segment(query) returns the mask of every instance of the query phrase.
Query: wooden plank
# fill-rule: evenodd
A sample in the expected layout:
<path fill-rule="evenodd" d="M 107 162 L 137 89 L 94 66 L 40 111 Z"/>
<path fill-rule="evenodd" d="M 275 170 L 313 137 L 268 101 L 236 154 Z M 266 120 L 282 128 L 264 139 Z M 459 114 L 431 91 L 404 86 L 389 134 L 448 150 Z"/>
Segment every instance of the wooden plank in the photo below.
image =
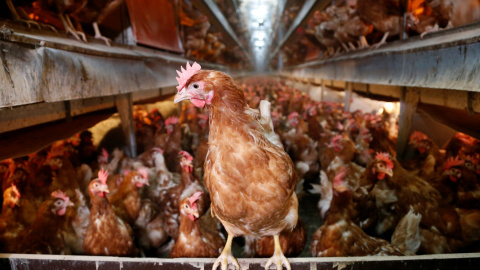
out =
<path fill-rule="evenodd" d="M 57 121 L 8 132 L 2 133 L 0 137 L 0 143 L 2 146 L 0 153 L 0 160 L 24 156 L 37 151 L 41 149 L 55 141 L 68 138 L 79 132 L 87 129 L 99 122 L 106 119 L 111 116 L 114 111 L 110 110 L 74 117 L 72 117 L 71 121 Z"/>
<path fill-rule="evenodd" d="M 417 105 L 420 99 L 420 93 L 417 89 L 405 88 L 404 93 L 401 99 L 400 106 L 399 127 L 397 143 L 397 159 L 402 160 L 404 151 L 407 145 L 409 136 L 411 132 L 411 126 L 412 120 L 416 110 Z"/>
<path fill-rule="evenodd" d="M 0 108 L 0 133 L 6 132 L 44 123 L 55 121 L 66 117 L 64 103 L 62 102 L 48 104 L 44 103 L 20 106 L 12 108 Z"/>
<path fill-rule="evenodd" d="M 41 58 L 42 49 L 37 49 L 31 46 L 19 46 L 16 44 L 0 41 L 0 108 L 4 107 L 34 103 L 42 101 L 41 86 L 41 74 L 37 71 L 42 69 Z"/>
<path fill-rule="evenodd" d="M 353 87 L 352 83 L 347 83 L 347 86 L 345 90 L 345 99 L 344 104 L 345 102 L 344 109 L 344 110 L 348 112 L 350 111 L 350 107 L 352 96 L 352 87 Z"/>

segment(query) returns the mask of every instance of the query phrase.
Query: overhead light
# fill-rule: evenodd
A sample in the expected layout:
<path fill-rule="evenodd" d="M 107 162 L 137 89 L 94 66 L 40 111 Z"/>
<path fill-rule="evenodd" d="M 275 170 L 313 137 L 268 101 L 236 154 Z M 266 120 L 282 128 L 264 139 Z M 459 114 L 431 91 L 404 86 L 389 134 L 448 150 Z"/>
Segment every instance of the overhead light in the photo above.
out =
<path fill-rule="evenodd" d="M 255 40 L 254 44 L 255 46 L 259 46 L 260 47 L 265 45 L 265 41 L 263 40 Z"/>
<path fill-rule="evenodd" d="M 265 5 L 259 5 L 254 9 L 250 10 L 252 11 L 250 12 L 254 19 L 255 18 L 261 19 L 265 18 L 266 15 L 268 11 L 268 7 Z"/>

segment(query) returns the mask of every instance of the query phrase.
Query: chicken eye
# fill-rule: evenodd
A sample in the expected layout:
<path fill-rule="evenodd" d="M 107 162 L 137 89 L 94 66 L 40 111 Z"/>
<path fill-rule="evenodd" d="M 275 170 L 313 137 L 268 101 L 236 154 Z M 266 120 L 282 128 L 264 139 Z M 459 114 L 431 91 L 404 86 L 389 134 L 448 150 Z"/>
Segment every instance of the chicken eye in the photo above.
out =
<path fill-rule="evenodd" d="M 189 206 L 188 203 L 187 205 L 186 203 L 185 208 L 187 208 L 188 210 Z"/>
<path fill-rule="evenodd" d="M 62 205 L 62 201 L 60 200 L 59 200 L 55 202 L 56 207 L 57 206 L 61 206 Z"/>
<path fill-rule="evenodd" d="M 196 83 L 194 83 L 193 86 L 196 90 L 197 89 L 199 88 L 199 85 Z"/>

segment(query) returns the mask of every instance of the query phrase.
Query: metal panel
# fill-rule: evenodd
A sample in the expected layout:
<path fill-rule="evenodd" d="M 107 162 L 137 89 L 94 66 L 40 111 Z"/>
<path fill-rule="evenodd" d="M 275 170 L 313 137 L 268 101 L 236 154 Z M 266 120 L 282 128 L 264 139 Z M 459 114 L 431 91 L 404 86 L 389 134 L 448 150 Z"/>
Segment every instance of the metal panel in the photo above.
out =
<path fill-rule="evenodd" d="M 49 102 L 115 95 L 145 90 L 157 89 L 176 85 L 176 70 L 187 61 L 182 57 L 141 47 L 117 45 L 109 47 L 104 44 L 92 43 L 83 43 L 61 35 L 43 34 L 32 34 L 33 30 L 14 24 L 0 20 L 0 48 L 1 63 L 0 70 L 0 107 L 16 106 L 41 102 Z M 204 69 L 212 69 L 224 71 L 228 71 L 227 67 L 208 63 L 200 63 Z"/>
<path fill-rule="evenodd" d="M 403 86 L 437 88 L 472 91 L 479 91 L 480 79 L 480 44 L 478 40 L 480 33 L 480 23 L 462 28 L 443 31 L 423 40 L 418 37 L 403 41 L 394 42 L 378 50 L 373 51 L 369 50 L 347 54 L 336 58 L 309 63 L 286 69 L 282 73 L 297 77 L 316 78 L 318 77 L 344 81 Z"/>
<path fill-rule="evenodd" d="M 56 269 L 125 269 L 143 269 L 147 270 L 172 269 L 176 269 L 180 270 L 187 269 L 191 270 L 206 269 L 212 269 L 214 259 L 192 258 L 169 259 L 141 258 L 100 257 L 92 256 L 71 256 L 16 254 L 0 254 L 0 265 L 8 265 L 5 260 L 11 264 L 4 269 L 31 270 Z M 319 258 L 289 258 L 292 269 L 301 270 L 334 269 L 369 269 L 373 270 L 394 269 L 435 269 L 439 270 L 462 269 L 478 269 L 480 262 L 480 253 L 474 253 L 472 254 L 451 254 L 397 257 L 393 256 L 361 257 Z M 241 269 L 258 270 L 263 270 L 267 259 L 238 259 Z"/>

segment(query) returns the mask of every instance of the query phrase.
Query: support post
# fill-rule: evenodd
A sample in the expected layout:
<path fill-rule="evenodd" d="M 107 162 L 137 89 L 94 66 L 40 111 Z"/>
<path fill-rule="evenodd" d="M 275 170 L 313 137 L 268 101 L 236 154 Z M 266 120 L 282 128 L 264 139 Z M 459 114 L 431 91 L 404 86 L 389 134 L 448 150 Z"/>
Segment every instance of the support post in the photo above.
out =
<path fill-rule="evenodd" d="M 321 81 L 321 92 L 320 101 L 324 102 L 322 101 L 324 101 L 325 85 L 325 81 L 323 78 Z"/>
<path fill-rule="evenodd" d="M 397 143 L 397 159 L 402 160 L 404 157 L 404 153 L 406 145 L 407 145 L 409 136 L 411 132 L 412 120 L 417 107 L 418 103 L 420 99 L 420 94 L 418 89 L 413 89 L 404 87 L 401 100 L 400 101 L 399 129 Z"/>
<path fill-rule="evenodd" d="M 121 121 L 122 128 L 125 136 L 127 148 L 127 154 L 132 158 L 136 156 L 136 143 L 134 127 L 133 110 L 133 102 L 131 92 L 126 94 L 118 95 L 115 102 Z"/>
<path fill-rule="evenodd" d="M 352 90 L 353 86 L 351 82 L 347 82 L 347 89 L 345 91 L 345 103 L 344 110 L 348 112 L 350 111 L 350 106 L 352 95 Z"/>

